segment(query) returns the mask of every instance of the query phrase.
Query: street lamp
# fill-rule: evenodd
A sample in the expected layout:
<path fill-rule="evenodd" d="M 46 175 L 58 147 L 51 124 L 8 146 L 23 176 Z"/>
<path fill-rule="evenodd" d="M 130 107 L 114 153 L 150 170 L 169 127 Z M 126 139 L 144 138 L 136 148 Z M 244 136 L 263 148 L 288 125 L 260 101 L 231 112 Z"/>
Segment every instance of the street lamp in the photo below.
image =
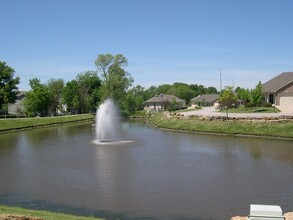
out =
<path fill-rule="evenodd" d="M 220 73 L 220 93 L 222 90 L 222 81 L 221 72 L 222 68 L 218 67 L 210 67 L 213 68 L 219 69 Z"/>

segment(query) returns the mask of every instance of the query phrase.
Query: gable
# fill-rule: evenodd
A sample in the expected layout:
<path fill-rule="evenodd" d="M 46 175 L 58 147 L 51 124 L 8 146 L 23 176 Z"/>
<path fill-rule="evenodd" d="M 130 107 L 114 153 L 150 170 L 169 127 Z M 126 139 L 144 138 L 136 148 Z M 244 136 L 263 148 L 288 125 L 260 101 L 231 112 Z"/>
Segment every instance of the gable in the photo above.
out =
<path fill-rule="evenodd" d="M 289 84 L 293 82 L 293 72 L 285 72 L 277 76 L 263 84 L 263 92 L 276 92 Z"/>
<path fill-rule="evenodd" d="M 285 86 L 279 90 L 278 89 L 278 93 L 293 93 L 293 82 L 289 83 Z"/>

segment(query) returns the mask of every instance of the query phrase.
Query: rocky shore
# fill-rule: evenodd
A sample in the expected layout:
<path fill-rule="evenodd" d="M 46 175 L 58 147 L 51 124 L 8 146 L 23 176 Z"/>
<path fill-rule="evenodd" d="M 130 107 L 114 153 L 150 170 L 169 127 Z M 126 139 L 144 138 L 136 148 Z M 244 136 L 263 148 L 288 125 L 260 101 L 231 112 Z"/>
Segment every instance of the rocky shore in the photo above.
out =
<path fill-rule="evenodd" d="M 165 118 L 184 119 L 191 119 L 193 118 L 201 120 L 216 121 L 238 121 L 257 122 L 280 122 L 278 123 L 285 122 L 293 122 L 293 115 L 287 115 L 267 116 L 252 116 L 254 115 L 248 116 L 241 116 L 237 115 L 237 117 L 235 114 L 228 117 L 227 116 L 219 115 L 189 115 L 181 113 L 176 113 L 164 112 L 163 114 Z"/>

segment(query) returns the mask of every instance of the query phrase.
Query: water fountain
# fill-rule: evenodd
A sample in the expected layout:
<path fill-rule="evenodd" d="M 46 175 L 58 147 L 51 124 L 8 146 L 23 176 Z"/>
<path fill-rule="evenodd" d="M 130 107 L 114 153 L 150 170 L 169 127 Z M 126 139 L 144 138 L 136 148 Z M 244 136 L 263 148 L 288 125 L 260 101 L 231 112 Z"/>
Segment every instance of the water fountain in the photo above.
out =
<path fill-rule="evenodd" d="M 107 145 L 120 144 L 132 142 L 134 141 L 129 140 L 123 140 L 120 133 L 120 121 L 118 115 L 118 110 L 113 100 L 111 99 L 107 99 L 101 104 L 97 110 L 96 115 L 96 125 L 95 123 L 96 131 L 96 135 L 97 139 L 93 141 L 95 142 L 94 143 L 101 145 Z"/>

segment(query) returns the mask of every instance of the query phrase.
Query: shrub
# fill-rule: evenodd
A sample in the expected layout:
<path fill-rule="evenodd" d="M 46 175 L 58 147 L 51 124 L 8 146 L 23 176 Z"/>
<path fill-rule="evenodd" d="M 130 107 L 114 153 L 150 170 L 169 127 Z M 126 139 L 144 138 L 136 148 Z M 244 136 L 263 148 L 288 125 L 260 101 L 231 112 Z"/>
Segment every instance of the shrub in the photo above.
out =
<path fill-rule="evenodd" d="M 254 107 L 254 105 L 253 104 L 249 102 L 250 103 L 245 103 L 245 107 L 248 108 Z"/>
<path fill-rule="evenodd" d="M 272 107 L 272 103 L 269 103 L 265 102 L 264 104 L 263 102 L 263 107 Z"/>

